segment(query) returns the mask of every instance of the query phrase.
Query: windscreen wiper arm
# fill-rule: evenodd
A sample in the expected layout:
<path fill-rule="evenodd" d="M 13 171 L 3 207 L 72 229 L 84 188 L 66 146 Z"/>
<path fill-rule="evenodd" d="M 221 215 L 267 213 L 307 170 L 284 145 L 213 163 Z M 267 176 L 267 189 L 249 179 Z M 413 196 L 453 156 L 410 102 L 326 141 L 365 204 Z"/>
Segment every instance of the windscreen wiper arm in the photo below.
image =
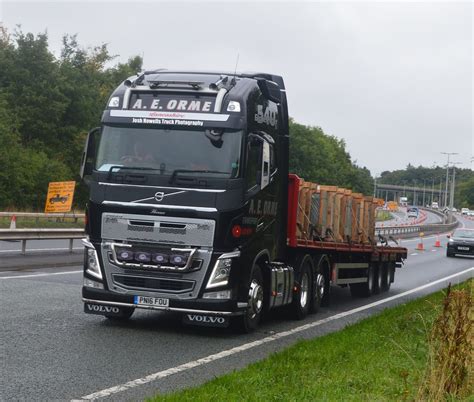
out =
<path fill-rule="evenodd" d="M 172 184 L 174 181 L 178 173 L 206 173 L 225 174 L 229 174 L 229 172 L 218 171 L 212 170 L 197 170 L 179 169 L 175 169 L 172 174 L 169 181 L 169 184 Z"/>
<path fill-rule="evenodd" d="M 148 167 L 135 167 L 118 165 L 114 165 L 109 168 L 108 173 L 107 180 L 109 180 L 110 179 L 114 169 L 134 170 L 151 171 L 156 171 L 161 169 L 152 168 Z"/>

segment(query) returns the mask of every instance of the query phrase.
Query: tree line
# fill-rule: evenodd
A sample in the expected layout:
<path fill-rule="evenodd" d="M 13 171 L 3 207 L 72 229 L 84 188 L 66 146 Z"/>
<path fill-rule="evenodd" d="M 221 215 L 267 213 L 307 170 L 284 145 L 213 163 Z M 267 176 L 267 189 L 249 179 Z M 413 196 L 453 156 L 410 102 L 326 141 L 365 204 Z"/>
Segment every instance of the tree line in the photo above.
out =
<path fill-rule="evenodd" d="M 49 181 L 79 180 L 78 172 L 85 139 L 89 129 L 99 124 L 101 115 L 109 95 L 119 82 L 141 70 L 143 61 L 138 55 L 125 62 L 110 66 L 114 59 L 105 44 L 87 49 L 80 46 L 75 35 L 64 35 L 60 55 L 56 56 L 49 50 L 47 33 L 41 33 L 36 35 L 18 30 L 12 34 L 0 25 L 0 209 L 22 209 L 43 210 Z M 373 183 L 369 171 L 354 164 L 345 148 L 344 141 L 325 134 L 320 127 L 309 127 L 290 121 L 290 169 L 307 180 L 350 188 L 367 194 L 371 193 Z M 78 185 L 75 196 L 75 208 L 84 208 L 87 196 L 84 186 Z"/>
<path fill-rule="evenodd" d="M 426 188 L 427 192 L 441 193 L 445 192 L 446 186 L 446 176 L 447 172 L 446 167 L 435 166 L 430 168 L 421 166 L 416 167 L 410 164 L 404 170 L 386 171 L 381 173 L 381 177 L 376 182 L 381 183 L 412 187 Z M 474 209 L 474 172 L 470 169 L 455 167 L 455 179 L 454 206 L 459 209 L 464 207 Z M 448 175 L 449 182 L 448 191 L 451 189 L 451 182 L 453 175 L 453 167 L 450 167 Z M 411 193 L 407 193 L 408 197 L 412 197 Z"/>

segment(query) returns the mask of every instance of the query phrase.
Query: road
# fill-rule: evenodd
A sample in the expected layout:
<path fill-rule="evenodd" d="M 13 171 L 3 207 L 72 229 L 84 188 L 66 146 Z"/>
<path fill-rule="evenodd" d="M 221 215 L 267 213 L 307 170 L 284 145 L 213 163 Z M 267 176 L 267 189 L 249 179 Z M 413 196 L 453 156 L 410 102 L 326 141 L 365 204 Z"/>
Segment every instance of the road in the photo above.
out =
<path fill-rule="evenodd" d="M 369 299 L 352 299 L 347 289 L 333 288 L 332 306 L 301 321 L 293 321 L 278 312 L 267 318 L 256 333 L 238 336 L 227 330 L 187 327 L 181 324 L 179 316 L 157 312 L 137 312 L 128 323 L 116 324 L 97 316 L 83 314 L 80 298 L 81 278 L 80 267 L 70 267 L 24 271 L 0 272 L 1 333 L 0 338 L 3 358 L 1 377 L 0 400 L 58 400 L 91 399 L 101 397 L 105 400 L 139 400 L 159 392 L 167 392 L 198 384 L 222 374 L 243 367 L 302 339 L 311 338 L 337 330 L 383 309 L 440 289 L 449 282 L 457 283 L 474 275 L 474 259 L 469 257 L 450 259 L 445 258 L 446 237 L 442 238 L 443 248 L 434 248 L 435 236 L 424 239 L 425 252 L 414 250 L 418 240 L 404 240 L 402 244 L 409 249 L 409 258 L 404 268 L 397 271 L 396 281 L 389 292 Z M 463 224 L 474 228 L 474 222 L 461 218 Z"/>
<path fill-rule="evenodd" d="M 405 225 L 410 225 L 415 224 L 416 218 L 408 218 L 406 208 L 401 208 L 400 210 L 392 213 L 393 218 L 389 220 L 377 222 L 376 225 L 378 227 L 398 226 Z M 423 212 L 426 213 L 426 219 L 420 224 L 427 224 L 440 223 L 442 220 L 440 216 L 428 210 L 424 210 Z"/>

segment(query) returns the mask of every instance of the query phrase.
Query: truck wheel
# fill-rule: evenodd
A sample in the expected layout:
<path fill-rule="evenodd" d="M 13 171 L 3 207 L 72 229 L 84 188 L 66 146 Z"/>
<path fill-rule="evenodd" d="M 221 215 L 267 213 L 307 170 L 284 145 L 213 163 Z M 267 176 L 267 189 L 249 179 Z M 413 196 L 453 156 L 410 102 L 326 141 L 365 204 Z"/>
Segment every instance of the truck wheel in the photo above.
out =
<path fill-rule="evenodd" d="M 330 302 L 330 292 L 331 288 L 330 283 L 330 265 L 329 260 L 326 256 L 322 256 L 318 263 L 317 273 L 316 277 L 314 281 L 316 285 L 316 291 L 319 291 L 321 295 L 321 306 L 325 307 L 329 306 Z"/>
<path fill-rule="evenodd" d="M 367 281 L 363 283 L 350 284 L 350 289 L 352 297 L 369 297 L 373 293 L 374 287 L 374 267 L 370 264 L 368 268 L 367 277 Z"/>
<path fill-rule="evenodd" d="M 383 263 L 379 263 L 375 269 L 374 270 L 374 281 L 373 294 L 378 294 L 382 291 L 383 273 Z"/>
<path fill-rule="evenodd" d="M 385 292 L 389 290 L 391 286 L 391 282 L 390 273 L 391 268 L 390 264 L 383 264 L 382 271 L 382 291 Z"/>
<path fill-rule="evenodd" d="M 247 333 L 251 332 L 257 328 L 262 316 L 263 310 L 264 295 L 263 282 L 263 275 L 260 266 L 255 265 L 251 277 L 248 292 L 248 307 L 246 313 L 240 316 L 234 317 L 233 322 L 233 326 L 238 332 Z"/>
<path fill-rule="evenodd" d="M 309 309 L 311 303 L 312 295 L 312 289 L 311 272 L 310 265 L 306 262 L 302 267 L 300 277 L 298 290 L 293 296 L 293 301 L 291 306 L 291 310 L 292 316 L 299 320 L 303 319 L 308 315 Z"/>
<path fill-rule="evenodd" d="M 134 308 L 124 308 L 126 307 L 122 308 L 121 309 L 120 315 L 111 315 L 105 314 L 105 317 L 110 320 L 113 321 L 125 321 L 129 319 L 131 317 L 135 310 Z"/>

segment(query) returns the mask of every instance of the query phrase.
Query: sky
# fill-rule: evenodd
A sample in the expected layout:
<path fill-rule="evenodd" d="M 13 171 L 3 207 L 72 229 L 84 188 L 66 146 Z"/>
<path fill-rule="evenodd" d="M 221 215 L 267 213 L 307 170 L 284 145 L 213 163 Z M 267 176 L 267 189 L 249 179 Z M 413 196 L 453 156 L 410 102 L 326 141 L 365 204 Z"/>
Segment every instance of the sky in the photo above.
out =
<path fill-rule="evenodd" d="M 44 1 L 0 0 L 0 21 L 11 31 L 19 24 L 24 32 L 48 32 L 51 51 L 59 55 L 63 34 L 77 34 L 79 43 L 86 48 L 107 43 L 111 54 L 119 55 L 116 61 L 124 61 L 135 55 L 144 56 L 144 69 L 166 68 L 233 71 L 238 58 L 237 70 L 270 72 L 284 76 L 291 116 L 299 123 L 321 127 L 326 133 L 343 139 L 352 158 L 360 166 L 366 166 L 374 176 L 386 170 L 404 169 L 408 164 L 425 166 L 446 165 L 447 157 L 440 152 L 454 152 L 459 154 L 450 157 L 461 168 L 473 168 L 474 145 L 473 122 L 473 97 L 474 7 L 472 2 L 351 1 L 339 2 L 253 1 L 172 2 L 156 1 Z"/>

